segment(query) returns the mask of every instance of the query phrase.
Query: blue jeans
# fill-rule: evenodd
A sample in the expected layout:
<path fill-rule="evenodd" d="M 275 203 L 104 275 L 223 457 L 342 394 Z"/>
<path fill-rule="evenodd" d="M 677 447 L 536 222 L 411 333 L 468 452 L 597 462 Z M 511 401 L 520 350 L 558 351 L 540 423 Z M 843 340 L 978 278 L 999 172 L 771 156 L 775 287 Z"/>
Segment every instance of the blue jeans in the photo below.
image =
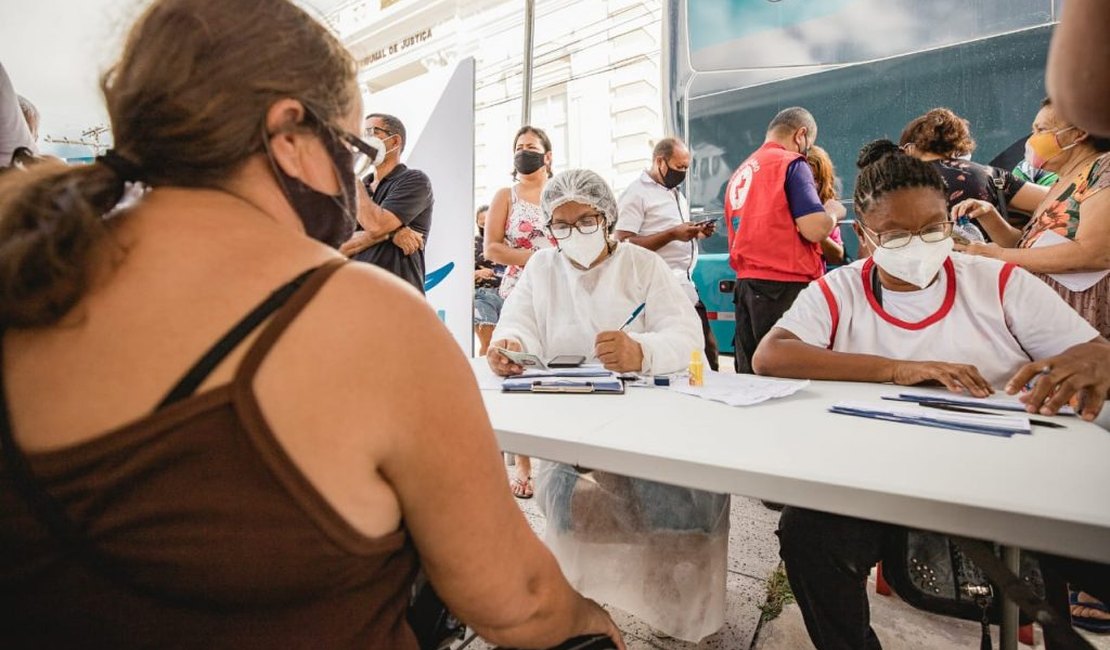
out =
<path fill-rule="evenodd" d="M 504 299 L 500 297 L 496 288 L 481 287 L 475 289 L 474 304 L 474 325 L 493 325 L 498 322 Z"/>

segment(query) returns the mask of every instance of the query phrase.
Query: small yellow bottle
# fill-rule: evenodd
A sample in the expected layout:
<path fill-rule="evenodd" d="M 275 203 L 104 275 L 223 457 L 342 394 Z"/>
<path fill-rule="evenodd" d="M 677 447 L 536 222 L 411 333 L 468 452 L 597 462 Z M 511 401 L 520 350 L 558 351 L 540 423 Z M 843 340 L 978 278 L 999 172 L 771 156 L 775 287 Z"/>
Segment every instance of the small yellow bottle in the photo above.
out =
<path fill-rule="evenodd" d="M 688 370 L 689 372 L 689 386 L 704 386 L 704 371 L 705 367 L 700 350 L 694 350 L 691 354 L 691 358 Z"/>

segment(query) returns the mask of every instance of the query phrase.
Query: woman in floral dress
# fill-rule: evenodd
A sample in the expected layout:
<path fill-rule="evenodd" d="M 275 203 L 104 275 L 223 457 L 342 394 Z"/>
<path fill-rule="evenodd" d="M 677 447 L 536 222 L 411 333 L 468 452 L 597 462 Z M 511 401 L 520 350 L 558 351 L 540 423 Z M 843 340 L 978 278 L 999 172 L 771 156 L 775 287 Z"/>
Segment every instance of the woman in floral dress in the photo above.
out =
<path fill-rule="evenodd" d="M 514 140 L 514 185 L 498 190 L 492 200 L 485 227 L 485 257 L 492 262 L 507 266 L 499 291 L 502 298 L 508 297 L 532 255 L 538 250 L 555 246 L 555 242 L 547 232 L 539 203 L 542 192 L 551 174 L 552 153 L 550 140 L 542 129 L 525 125 L 518 131 Z M 530 457 L 517 455 L 510 485 L 514 496 L 524 499 L 534 496 Z"/>
<path fill-rule="evenodd" d="M 958 216 L 964 214 L 978 221 L 990 234 L 994 244 L 974 244 L 956 249 L 967 253 L 992 257 L 1016 264 L 1037 275 L 1056 291 L 1104 336 L 1110 336 L 1110 262 L 1110 192 L 1103 191 L 1110 186 L 1110 139 L 1093 136 L 1069 123 L 1056 113 L 1049 99 L 1045 101 L 1034 122 L 1033 131 L 1026 146 L 1026 157 L 1034 166 L 1058 173 L 1059 178 L 1024 229 L 1019 230 L 1004 224 L 991 204 L 970 199 L 954 207 L 953 213 Z M 1080 289 L 1070 289 L 1053 277 L 1078 273 L 1104 273 L 1095 283 Z M 1058 243 L 1038 242 L 1047 235 Z"/>

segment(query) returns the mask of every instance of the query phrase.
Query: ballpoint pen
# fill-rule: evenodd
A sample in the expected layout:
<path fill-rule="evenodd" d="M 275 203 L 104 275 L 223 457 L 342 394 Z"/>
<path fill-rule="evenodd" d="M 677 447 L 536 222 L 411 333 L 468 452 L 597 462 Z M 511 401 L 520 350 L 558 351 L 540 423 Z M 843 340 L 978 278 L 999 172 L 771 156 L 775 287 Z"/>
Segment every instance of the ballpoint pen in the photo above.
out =
<path fill-rule="evenodd" d="M 641 303 L 632 313 L 629 317 L 619 329 L 618 331 L 622 331 L 636 319 L 643 311 L 647 303 Z"/>

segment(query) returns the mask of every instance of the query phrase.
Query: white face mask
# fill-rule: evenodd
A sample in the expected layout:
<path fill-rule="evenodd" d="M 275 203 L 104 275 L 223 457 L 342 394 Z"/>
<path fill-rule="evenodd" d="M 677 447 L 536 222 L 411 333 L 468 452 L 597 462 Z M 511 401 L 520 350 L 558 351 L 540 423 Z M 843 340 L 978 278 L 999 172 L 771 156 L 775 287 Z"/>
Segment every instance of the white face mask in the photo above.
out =
<path fill-rule="evenodd" d="M 569 237 L 558 242 L 559 250 L 571 260 L 581 266 L 587 268 L 600 256 L 606 245 L 606 238 L 605 225 L 603 222 L 595 233 L 583 234 L 576 229 L 572 230 Z"/>
<path fill-rule="evenodd" d="M 953 241 L 950 237 L 940 242 L 928 243 L 914 235 L 908 245 L 894 249 L 883 248 L 872 242 L 874 248 L 872 256 L 878 266 L 891 275 L 920 288 L 926 288 L 933 280 L 953 249 Z"/>

